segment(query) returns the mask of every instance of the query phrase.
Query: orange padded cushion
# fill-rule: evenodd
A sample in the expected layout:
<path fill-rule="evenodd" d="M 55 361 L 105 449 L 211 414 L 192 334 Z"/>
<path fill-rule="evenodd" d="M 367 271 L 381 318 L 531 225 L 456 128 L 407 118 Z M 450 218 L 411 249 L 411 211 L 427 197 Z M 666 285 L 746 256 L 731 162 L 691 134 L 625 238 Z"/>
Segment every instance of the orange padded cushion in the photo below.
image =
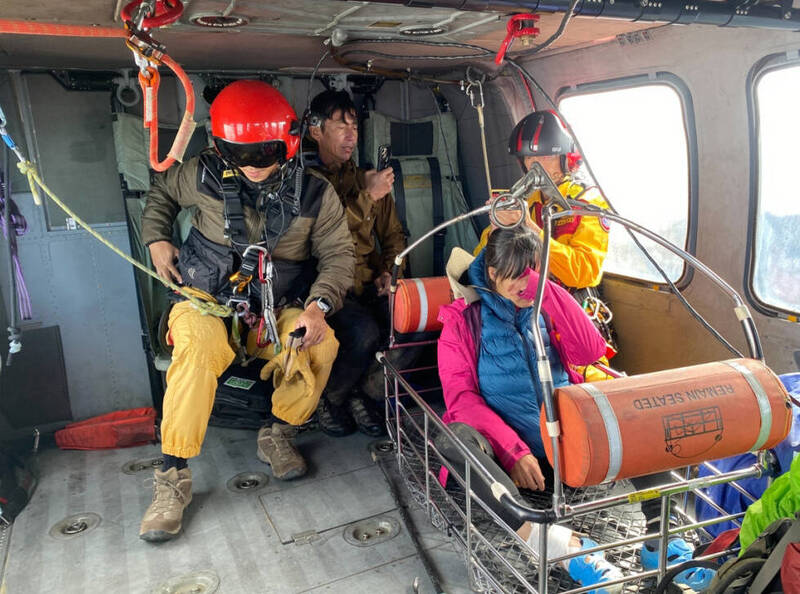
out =
<path fill-rule="evenodd" d="M 554 398 L 561 430 L 560 445 L 561 454 L 560 465 L 564 482 L 573 487 L 591 486 L 606 481 L 639 476 L 687 466 L 707 460 L 719 459 L 758 449 L 771 448 L 783 440 L 790 430 L 792 417 L 786 390 L 772 371 L 758 360 L 735 359 L 603 381 L 565 386 L 555 390 Z M 547 434 L 544 413 L 541 418 L 543 440 L 548 460 L 553 463 L 551 440 Z"/>
<path fill-rule="evenodd" d="M 442 325 L 438 320 L 439 307 L 452 302 L 453 297 L 449 282 L 446 277 L 432 277 L 428 278 L 403 279 L 398 282 L 394 303 L 394 330 L 399 333 L 406 333 L 436 331 L 441 330 Z"/>

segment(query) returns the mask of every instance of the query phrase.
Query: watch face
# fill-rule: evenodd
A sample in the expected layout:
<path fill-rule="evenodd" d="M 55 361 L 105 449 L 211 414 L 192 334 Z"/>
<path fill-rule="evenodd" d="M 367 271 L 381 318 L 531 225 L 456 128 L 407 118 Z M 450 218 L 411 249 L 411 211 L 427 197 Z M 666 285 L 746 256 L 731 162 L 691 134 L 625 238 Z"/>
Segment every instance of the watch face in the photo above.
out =
<path fill-rule="evenodd" d="M 328 313 L 331 309 L 331 305 L 323 298 L 318 298 L 316 302 L 318 306 L 324 313 Z"/>

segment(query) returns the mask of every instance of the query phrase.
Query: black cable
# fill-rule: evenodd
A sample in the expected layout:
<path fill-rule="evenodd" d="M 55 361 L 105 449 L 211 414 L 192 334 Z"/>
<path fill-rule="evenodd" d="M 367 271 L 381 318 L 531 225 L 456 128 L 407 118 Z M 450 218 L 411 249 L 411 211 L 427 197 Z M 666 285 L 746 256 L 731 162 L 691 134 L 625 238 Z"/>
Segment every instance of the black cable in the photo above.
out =
<path fill-rule="evenodd" d="M 740 358 L 744 355 L 728 341 L 688 302 L 663 269 L 654 259 L 631 229 L 625 228 L 636 245 L 662 277 L 673 293 L 692 316 L 724 346 L 734 355 Z M 567 128 L 573 139 L 587 169 L 612 212 L 619 215 L 619 213 L 605 194 L 596 175 L 595 175 L 577 138 L 568 122 L 560 112 L 557 106 L 550 96 L 532 76 L 528 73 L 526 69 L 511 58 L 507 58 L 506 62 L 519 71 L 536 89 L 545 99 Z"/>
<path fill-rule="evenodd" d="M 305 170 L 305 160 L 303 150 L 303 144 L 308 128 L 308 117 L 310 114 L 310 107 L 313 82 L 316 77 L 317 72 L 322 63 L 331 53 L 331 49 L 326 49 L 316 64 L 309 78 L 306 100 L 301 123 L 300 124 L 300 144 L 298 150 L 299 154 L 298 161 L 300 169 Z M 299 200 L 299 195 L 295 198 Z"/>
<path fill-rule="evenodd" d="M 318 70 L 322 63 L 331 53 L 330 49 L 326 49 L 315 66 L 309 78 L 309 82 L 305 107 L 304 113 L 310 109 L 312 86 Z"/>

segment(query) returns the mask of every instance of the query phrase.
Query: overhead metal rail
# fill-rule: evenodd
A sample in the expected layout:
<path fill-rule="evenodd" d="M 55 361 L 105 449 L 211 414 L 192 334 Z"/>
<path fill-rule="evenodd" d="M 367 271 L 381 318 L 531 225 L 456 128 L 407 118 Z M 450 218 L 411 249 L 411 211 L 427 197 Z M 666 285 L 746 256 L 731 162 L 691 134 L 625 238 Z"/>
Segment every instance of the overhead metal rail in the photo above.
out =
<path fill-rule="evenodd" d="M 800 10 L 793 10 L 791 0 L 768 4 L 750 0 L 731 1 L 684 0 L 580 0 L 572 13 L 576 16 L 674 24 L 699 24 L 729 27 L 759 28 L 800 31 Z M 508 0 L 372 0 L 372 4 L 390 4 L 416 8 L 442 8 L 466 11 L 511 13 L 518 12 L 563 13 L 570 7 L 570 0 L 548 0 L 544 1 Z"/>

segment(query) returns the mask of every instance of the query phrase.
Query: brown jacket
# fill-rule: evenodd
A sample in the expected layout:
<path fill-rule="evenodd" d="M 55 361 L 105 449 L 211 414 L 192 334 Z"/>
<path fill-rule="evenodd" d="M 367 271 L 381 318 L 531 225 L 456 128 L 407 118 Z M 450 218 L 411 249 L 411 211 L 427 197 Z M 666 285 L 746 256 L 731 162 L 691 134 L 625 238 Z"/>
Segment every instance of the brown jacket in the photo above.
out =
<path fill-rule="evenodd" d="M 315 258 L 317 274 L 311 285 L 306 305 L 314 298 L 323 297 L 332 304 L 334 311 L 341 307 L 344 295 L 353 286 L 353 245 L 347 226 L 344 221 L 342 206 L 332 185 L 324 183 L 321 196 L 304 196 L 300 213 L 291 223 L 272 251 L 273 260 L 293 265 Z M 171 241 L 174 220 L 181 208 L 197 207 L 192 219 L 192 226 L 211 242 L 230 247 L 230 242 L 224 235 L 223 201 L 219 187 L 213 179 L 220 173 L 212 171 L 217 160 L 205 153 L 155 176 L 149 192 L 142 218 L 142 240 L 145 245 L 162 240 Z M 264 214 L 245 204 L 245 225 L 251 242 L 260 238 Z M 308 171 L 312 176 L 325 180 L 318 172 Z"/>
<path fill-rule="evenodd" d="M 351 159 L 338 170 L 332 172 L 319 163 L 316 167 L 334 187 L 344 206 L 355 252 L 355 276 L 354 289 L 357 296 L 363 292 L 363 288 L 384 272 L 391 272 L 395 258 L 406 246 L 405 236 L 402 225 L 397 215 L 395 204 L 391 192 L 378 201 L 371 199 L 366 189 L 365 170 L 356 166 Z"/>

